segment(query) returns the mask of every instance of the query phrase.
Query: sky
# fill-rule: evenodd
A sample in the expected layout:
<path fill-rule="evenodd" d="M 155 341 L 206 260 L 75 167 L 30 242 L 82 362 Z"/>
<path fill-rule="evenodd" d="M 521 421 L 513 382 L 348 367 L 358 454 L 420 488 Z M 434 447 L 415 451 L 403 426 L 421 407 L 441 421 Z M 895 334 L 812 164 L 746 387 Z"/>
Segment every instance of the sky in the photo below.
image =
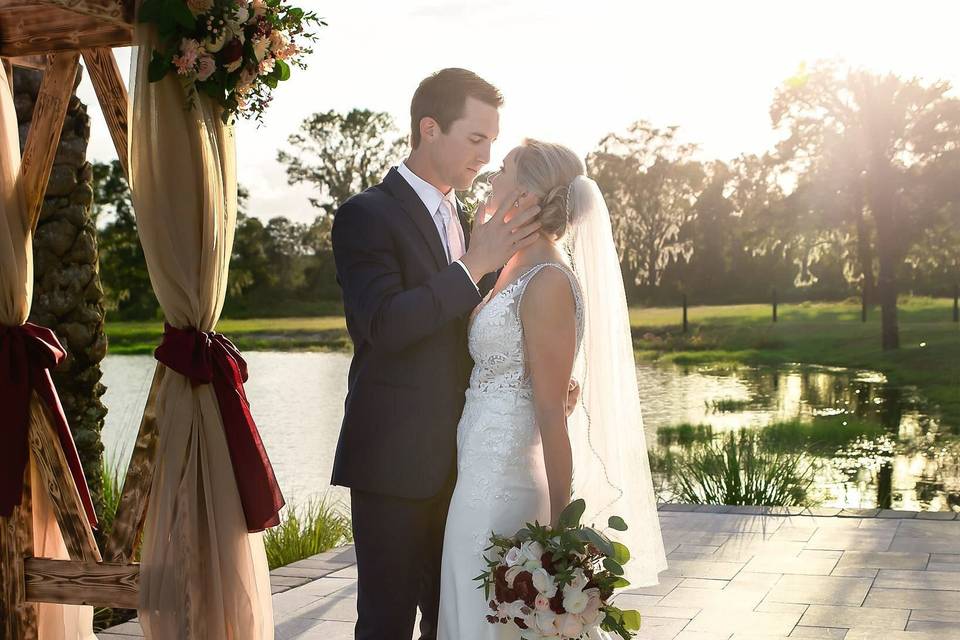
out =
<path fill-rule="evenodd" d="M 276 153 L 305 118 L 315 112 L 364 108 L 391 113 L 401 131 L 409 130 L 409 101 L 419 81 L 437 69 L 454 66 L 471 69 L 500 88 L 507 99 L 501 113 L 501 131 L 490 163 L 495 166 L 517 142 L 528 136 L 563 143 L 585 156 L 606 133 L 619 131 L 644 118 L 657 126 L 678 125 L 681 141 L 699 144 L 701 158 L 729 160 L 743 153 L 761 153 L 773 146 L 777 138 L 767 112 L 776 88 L 806 63 L 835 58 L 854 66 L 933 81 L 943 79 L 960 89 L 960 52 L 956 45 L 956 30 L 960 22 L 960 4 L 954 0 L 871 1 L 849 0 L 786 2 L 779 0 L 578 0 L 489 0 L 481 3 L 456 0 L 292 0 L 292 4 L 315 11 L 330 24 L 321 30 L 306 72 L 295 69 L 293 77 L 279 87 L 261 126 L 245 120 L 237 125 L 238 179 L 250 192 L 249 213 L 265 219 L 280 215 L 307 223 L 319 213 L 307 201 L 312 189 L 304 185 L 289 186 Z M 88 158 L 106 162 L 117 157 L 87 77 L 77 92 L 88 105 L 92 121 Z M 115 51 L 124 76 L 128 77 L 129 49 Z"/>

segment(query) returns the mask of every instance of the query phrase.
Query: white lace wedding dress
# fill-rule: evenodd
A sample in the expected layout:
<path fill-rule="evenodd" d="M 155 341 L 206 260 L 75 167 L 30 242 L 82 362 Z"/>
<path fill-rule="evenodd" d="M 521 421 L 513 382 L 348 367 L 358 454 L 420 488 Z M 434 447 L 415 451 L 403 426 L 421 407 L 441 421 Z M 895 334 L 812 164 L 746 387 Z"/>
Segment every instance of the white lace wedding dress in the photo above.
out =
<path fill-rule="evenodd" d="M 513 283 L 475 308 L 469 331 L 469 349 L 475 363 L 457 436 L 458 476 L 447 517 L 443 550 L 438 640 L 503 640 L 519 638 L 519 631 L 514 625 L 490 624 L 484 618 L 490 611 L 479 581 L 473 579 L 487 568 L 482 558 L 492 532 L 511 536 L 528 522 L 549 523 L 550 503 L 540 433 L 535 421 L 532 388 L 525 369 L 522 325 L 520 319 L 520 305 L 526 286 L 545 268 L 559 269 L 569 278 L 576 302 L 578 351 L 583 337 L 583 301 L 577 278 L 567 266 L 554 263 L 542 263 L 525 272 Z"/>

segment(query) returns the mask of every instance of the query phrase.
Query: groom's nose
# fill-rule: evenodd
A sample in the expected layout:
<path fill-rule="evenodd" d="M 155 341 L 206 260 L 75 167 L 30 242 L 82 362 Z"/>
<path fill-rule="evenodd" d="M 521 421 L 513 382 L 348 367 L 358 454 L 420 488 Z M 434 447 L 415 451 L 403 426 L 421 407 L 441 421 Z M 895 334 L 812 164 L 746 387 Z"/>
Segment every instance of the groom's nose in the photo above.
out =
<path fill-rule="evenodd" d="M 490 141 L 480 145 L 480 150 L 479 154 L 478 159 L 484 165 L 488 164 L 490 160 L 491 152 L 491 145 Z"/>

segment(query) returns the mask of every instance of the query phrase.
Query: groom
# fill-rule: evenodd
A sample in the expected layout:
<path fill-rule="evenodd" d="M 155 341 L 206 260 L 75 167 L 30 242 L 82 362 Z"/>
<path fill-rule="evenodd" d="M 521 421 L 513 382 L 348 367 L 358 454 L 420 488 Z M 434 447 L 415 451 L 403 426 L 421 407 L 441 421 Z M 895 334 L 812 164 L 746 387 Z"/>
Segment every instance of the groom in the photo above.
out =
<path fill-rule="evenodd" d="M 359 640 L 411 640 L 418 605 L 422 614 L 421 639 L 435 639 L 439 604 L 440 561 L 447 509 L 456 478 L 456 434 L 472 364 L 467 348 L 468 315 L 494 285 L 497 272 L 517 250 L 538 237 L 537 208 L 516 209 L 507 223 L 501 210 L 471 231 L 455 197 L 455 190 L 467 190 L 490 159 L 490 146 L 498 134 L 502 96 L 495 87 L 468 70 L 445 68 L 422 81 L 411 102 L 411 145 L 414 151 L 376 186 L 347 200 L 334 215 L 332 239 L 338 281 L 341 287 L 348 330 L 355 348 L 349 374 L 345 413 L 333 468 L 332 484 L 350 487 L 353 529 L 358 571 L 358 619 L 354 636 Z"/>

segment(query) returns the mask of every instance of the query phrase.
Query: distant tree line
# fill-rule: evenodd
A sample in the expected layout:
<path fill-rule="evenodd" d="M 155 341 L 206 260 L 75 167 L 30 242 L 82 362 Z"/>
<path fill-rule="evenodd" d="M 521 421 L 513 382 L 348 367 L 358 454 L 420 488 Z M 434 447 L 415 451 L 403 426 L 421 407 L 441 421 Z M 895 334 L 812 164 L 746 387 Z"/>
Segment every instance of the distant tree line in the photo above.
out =
<path fill-rule="evenodd" d="M 823 63 L 800 71 L 777 89 L 770 108 L 771 121 L 781 141 L 763 155 L 746 155 L 727 161 L 702 159 L 695 144 L 684 141 L 680 130 L 639 120 L 625 131 L 607 134 L 586 158 L 588 170 L 606 196 L 631 304 L 673 305 L 684 293 L 694 305 L 768 301 L 774 289 L 781 301 L 857 298 L 881 308 L 884 349 L 898 346 L 896 303 L 898 294 L 949 295 L 960 277 L 960 105 L 947 82 L 924 82 Z M 247 193 L 242 187 L 226 314 L 239 315 L 328 313 L 339 301 L 330 245 L 332 214 L 346 198 L 379 182 L 388 169 L 406 156 L 406 141 L 388 114 L 359 109 L 344 113 L 332 111 L 311 115 L 277 155 L 290 184 L 305 183 L 315 190 L 308 203 L 317 212 L 312 223 L 295 222 L 286 217 L 251 216 L 246 210 Z M 114 318 L 155 317 L 157 310 L 137 236 L 127 186 L 118 162 L 94 165 L 96 209 L 101 216 L 101 273 Z M 473 192 L 459 194 L 464 201 L 482 197 L 488 186 L 480 179 Z"/>

